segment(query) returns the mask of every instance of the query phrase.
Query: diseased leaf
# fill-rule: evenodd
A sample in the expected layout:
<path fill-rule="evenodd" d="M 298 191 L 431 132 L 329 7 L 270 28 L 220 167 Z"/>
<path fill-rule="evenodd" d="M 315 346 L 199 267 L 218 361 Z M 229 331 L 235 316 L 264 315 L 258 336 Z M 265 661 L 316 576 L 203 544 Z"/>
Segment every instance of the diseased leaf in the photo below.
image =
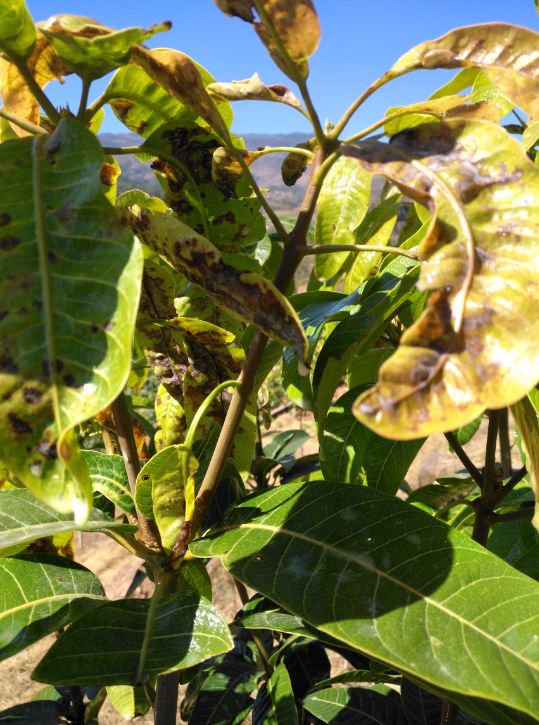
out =
<path fill-rule="evenodd" d="M 41 538 L 63 532 L 80 531 L 93 531 L 106 533 L 109 529 L 129 533 L 135 531 L 133 527 L 105 516 L 102 512 L 96 509 L 92 510 L 88 520 L 82 524 L 73 520 L 66 514 L 59 514 L 36 499 L 29 491 L 22 489 L 2 489 L 0 493 L 0 551 L 16 544 L 26 544 Z"/>
<path fill-rule="evenodd" d="M 155 399 L 155 408 L 156 424 L 159 429 L 156 433 L 155 438 L 155 444 L 158 451 L 164 448 L 181 442 L 184 433 L 186 429 L 185 414 L 182 406 L 173 396 L 169 394 L 164 386 L 160 385 L 157 391 Z"/>
<path fill-rule="evenodd" d="M 303 704 L 306 710 L 325 723 L 332 723 L 346 725 L 369 725 L 375 723 L 384 723 L 384 725 L 404 725 L 408 722 L 398 698 L 393 698 L 370 689 L 348 687 L 350 688 L 329 688 L 315 691 L 304 699 Z"/>
<path fill-rule="evenodd" d="M 358 226 L 368 209 L 371 186 L 371 174 L 364 170 L 350 158 L 340 158 L 332 167 L 325 179 L 320 194 L 315 230 L 315 242 L 319 245 L 335 244 L 337 249 L 339 244 L 354 244 L 354 229 Z M 318 279 L 327 280 L 335 276 L 350 252 L 326 254 L 317 254 L 315 258 L 315 272 Z"/>
<path fill-rule="evenodd" d="M 156 521 L 164 548 L 169 551 L 173 548 L 184 521 L 186 510 L 186 474 L 191 475 L 197 466 L 196 459 L 185 446 L 180 444 L 163 448 L 148 461 L 142 468 L 137 477 L 135 498 L 137 507 L 145 516 Z"/>
<path fill-rule="evenodd" d="M 217 136 L 198 124 L 184 120 L 179 126 L 176 121 L 161 128 L 148 138 L 145 145 L 158 155 L 164 152 L 165 158 L 173 157 L 179 163 L 175 164 L 157 159 L 153 164 L 153 168 L 162 174 L 161 183 L 164 188 L 166 202 L 180 220 L 201 234 L 205 233 L 203 219 L 207 221 L 210 241 L 223 251 L 236 252 L 249 243 L 258 241 L 265 235 L 265 220 L 259 211 L 260 203 L 253 195 L 248 180 L 244 177 L 237 181 L 233 188 L 228 187 L 225 192 L 216 185 L 212 177 L 213 155 L 222 144 Z M 243 145 L 241 139 L 232 139 L 238 148 Z"/>
<path fill-rule="evenodd" d="M 32 52 L 36 38 L 36 33 L 33 20 L 26 6 L 25 0 L 1 0 L 0 5 L 0 51 L 4 53 L 9 57 L 26 60 Z"/>
<path fill-rule="evenodd" d="M 254 0 L 215 0 L 216 3 L 221 10 L 227 15 L 232 16 L 239 17 L 245 21 L 252 23 L 254 20 L 254 16 L 252 10 L 254 6 Z"/>
<path fill-rule="evenodd" d="M 23 554 L 16 557 L 0 560 L 0 661 L 8 658 L 42 638 L 66 625 L 87 610 L 105 599 L 105 593 L 97 577 L 80 564 L 55 555 L 45 554 Z"/>
<path fill-rule="evenodd" d="M 129 61 L 133 47 L 156 34 L 170 29 L 171 23 L 165 22 L 147 29 L 133 27 L 120 30 L 114 30 L 91 18 L 66 14 L 58 14 L 40 24 L 40 29 L 49 39 L 61 60 L 73 71 L 86 80 L 91 80 L 99 78 Z"/>
<path fill-rule="evenodd" d="M 329 410 L 323 428 L 319 429 L 321 469 L 325 480 L 367 485 L 390 494 L 395 494 L 401 485 L 411 464 L 424 443 L 424 439 L 409 441 L 396 441 L 381 437 L 374 433 L 355 418 L 352 412 L 352 405 L 361 390 L 355 389 L 350 390 L 338 399 Z"/>
<path fill-rule="evenodd" d="M 135 681 L 150 600 L 127 599 L 111 602 L 94 608 L 80 617 L 60 636 L 34 670 L 32 678 L 40 682 L 49 682 L 58 685 L 132 685 Z M 181 595 L 169 595 L 157 604 L 154 627 L 147 656 L 145 674 L 150 676 L 194 666 L 208 658 L 228 651 L 233 645 L 226 622 L 209 602 L 193 592 L 186 592 Z"/>
<path fill-rule="evenodd" d="M 100 493 L 124 511 L 136 515 L 136 510 L 130 489 L 124 462 L 122 457 L 118 455 L 106 454 L 96 451 L 81 451 L 82 458 L 88 466 L 93 490 Z"/>
<path fill-rule="evenodd" d="M 258 74 L 254 73 L 249 79 L 238 81 L 234 81 L 227 83 L 212 83 L 207 86 L 207 90 L 213 99 L 225 101 L 256 100 L 279 102 L 297 108 L 301 108 L 301 103 L 297 97 L 285 86 L 279 84 L 275 84 L 267 86 L 261 80 Z"/>
<path fill-rule="evenodd" d="M 491 80 L 486 71 L 480 71 L 475 80 L 472 88 L 471 103 L 481 102 L 489 108 L 494 110 L 494 115 L 490 119 L 486 118 L 485 120 L 489 120 L 498 121 L 509 113 L 515 104 L 505 96 L 501 91 Z"/>
<path fill-rule="evenodd" d="M 91 505 L 91 487 L 88 469 L 79 452 L 72 428 L 95 415 L 116 398 L 128 377 L 131 360 L 131 344 L 142 270 L 141 247 L 124 227 L 100 189 L 100 175 L 103 153 L 96 137 L 76 121 L 64 119 L 52 135 L 3 143 L 0 150 L 0 172 L 10 180 L 3 193 L 0 208 L 0 338 L 0 458 L 34 494 L 62 513 L 74 511 L 77 522 L 85 520 Z"/>
<path fill-rule="evenodd" d="M 308 59 L 317 49 L 320 38 L 320 24 L 313 3 L 309 0 L 265 0 L 263 6 L 264 16 L 260 16 L 262 22 L 254 22 L 255 30 L 267 48 L 275 63 L 286 75 L 294 80 L 296 73 L 305 80 L 308 75 Z M 272 31 L 279 37 L 279 44 L 275 40 Z"/>
<path fill-rule="evenodd" d="M 429 230 L 417 251 L 423 261 L 418 287 L 422 291 L 435 289 L 422 316 L 402 335 L 398 351 L 381 367 L 377 386 L 366 393 L 356 402 L 355 412 L 359 419 L 379 434 L 395 439 L 414 439 L 438 431 L 452 430 L 470 422 L 486 408 L 516 403 L 538 380 L 539 360 L 534 342 L 539 298 L 537 283 L 538 244 L 532 230 L 539 205 L 539 171 L 523 153 L 519 143 L 496 125 L 484 121 L 465 122 L 458 120 L 422 125 L 396 136 L 390 146 L 372 142 L 348 151 L 372 172 L 384 174 L 415 200 L 428 205 L 433 215 Z"/>
<path fill-rule="evenodd" d="M 309 163 L 311 163 L 310 159 L 303 154 L 289 152 L 283 161 L 281 167 L 281 175 L 283 182 L 286 186 L 293 186 L 305 172 Z M 297 148 L 304 149 L 313 152 L 317 146 L 317 142 L 314 138 L 296 145 Z"/>
<path fill-rule="evenodd" d="M 112 78 L 105 92 L 106 99 L 117 117 L 132 131 L 146 138 L 160 127 L 174 120 L 180 127 L 183 121 L 196 121 L 198 114 L 172 95 L 161 85 L 154 80 L 140 67 L 130 64 L 119 69 Z M 227 126 L 231 124 L 233 115 L 229 102 L 215 100 L 215 104 Z M 205 68 L 194 62 L 205 87 L 215 80 Z"/>
<path fill-rule="evenodd" d="M 228 130 L 226 124 L 213 101 L 206 88 L 198 68 L 191 58 L 180 51 L 163 49 L 148 50 L 140 46 L 135 46 L 132 50 L 132 58 L 149 76 L 194 113 L 204 119 L 221 139 L 228 139 Z"/>
<path fill-rule="evenodd" d="M 4 109 L 18 117 L 40 126 L 40 106 L 15 64 L 7 61 L 0 60 L 0 92 Z M 58 55 L 47 37 L 42 33 L 38 26 L 36 40 L 31 55 L 26 61 L 27 69 L 40 87 L 44 88 L 51 80 L 61 79 L 70 72 Z M 13 131 L 20 137 L 28 135 L 27 131 L 14 124 L 10 124 Z"/>
<path fill-rule="evenodd" d="M 226 147 L 219 147 L 213 152 L 211 172 L 213 183 L 226 194 L 230 194 L 234 195 L 236 184 L 244 173 L 244 169 L 234 155 Z M 256 151 L 249 151 L 242 149 L 236 150 L 242 157 L 245 163 L 250 166 L 254 161 L 265 153 L 265 148 L 261 148 Z"/>
<path fill-rule="evenodd" d="M 383 128 L 387 136 L 393 136 L 401 131 L 433 120 L 433 116 L 441 119 L 455 117 L 461 117 L 497 121 L 499 117 L 495 107 L 486 102 L 490 97 L 486 95 L 482 96 L 472 97 L 472 103 L 466 103 L 466 97 L 455 95 L 450 95 L 410 105 L 406 107 L 399 107 L 389 108 L 386 112 L 386 117 L 400 111 L 407 112 L 402 116 L 388 121 Z"/>
<path fill-rule="evenodd" d="M 237 317 L 258 327 L 266 334 L 295 349 L 299 361 L 306 361 L 307 343 L 302 327 L 292 306 L 273 284 L 256 273 L 239 270 L 225 263 L 217 248 L 203 237 L 170 215 L 153 213 L 135 207 L 125 217 L 133 230 L 148 244 L 193 282 L 201 286 L 214 301 Z"/>
<path fill-rule="evenodd" d="M 529 29 L 502 23 L 488 23 L 458 28 L 437 39 L 420 44 L 403 55 L 393 66 L 387 74 L 388 79 L 393 78 L 417 69 L 473 67 L 486 69 L 488 77 L 502 92 L 516 104 L 533 116 L 539 116 L 539 34 Z"/>
<path fill-rule="evenodd" d="M 232 575 L 325 633 L 397 669 L 435 687 L 509 707 L 533 717 L 539 677 L 539 640 L 536 636 L 539 619 L 539 584 L 512 568 L 465 535 L 400 500 L 367 487 L 313 482 L 286 485 L 245 499 L 229 509 L 220 523 L 205 536 L 191 544 L 191 551 L 198 557 L 219 556 Z"/>
<path fill-rule="evenodd" d="M 532 522 L 535 528 L 539 531 L 539 420 L 535 408 L 527 397 L 524 398 L 511 406 L 511 411 L 521 438 L 522 444 L 526 454 L 526 463 L 532 486 L 535 496 L 535 512 Z"/>

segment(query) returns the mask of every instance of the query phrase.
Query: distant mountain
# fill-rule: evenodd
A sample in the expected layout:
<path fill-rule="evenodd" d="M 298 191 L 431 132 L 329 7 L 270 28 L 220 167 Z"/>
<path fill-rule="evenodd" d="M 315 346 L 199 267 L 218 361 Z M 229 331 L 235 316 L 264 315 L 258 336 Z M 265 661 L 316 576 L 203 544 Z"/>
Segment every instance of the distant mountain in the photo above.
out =
<path fill-rule="evenodd" d="M 287 187 L 283 184 L 281 176 L 281 165 L 286 153 L 275 153 L 263 157 L 254 162 L 252 170 L 257 181 L 262 189 L 267 189 L 267 198 L 278 213 L 283 216 L 297 212 L 307 183 L 308 174 L 304 175 L 295 186 Z M 161 195 L 161 189 L 153 172 L 148 163 L 143 164 L 135 156 L 116 156 L 122 170 L 118 184 L 120 193 L 136 187 L 154 195 Z M 289 134 L 242 134 L 246 148 L 253 150 L 263 146 L 285 146 L 292 147 L 306 140 L 306 134 L 291 133 Z M 113 147 L 139 145 L 143 139 L 132 133 L 124 133 L 118 134 L 104 133 L 99 135 L 103 146 Z"/>

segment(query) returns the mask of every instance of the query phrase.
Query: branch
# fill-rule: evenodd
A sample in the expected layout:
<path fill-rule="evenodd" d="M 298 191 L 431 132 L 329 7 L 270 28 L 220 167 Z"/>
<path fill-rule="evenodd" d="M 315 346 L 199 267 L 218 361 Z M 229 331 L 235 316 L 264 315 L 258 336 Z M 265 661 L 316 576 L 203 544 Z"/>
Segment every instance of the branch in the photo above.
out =
<path fill-rule="evenodd" d="M 22 119 L 15 115 L 9 112 L 4 109 L 0 109 L 0 116 L 3 117 L 10 122 L 18 126 L 24 130 L 32 134 L 47 134 L 46 130 L 29 121 Z"/>
<path fill-rule="evenodd" d="M 526 506 L 517 510 L 501 514 L 491 514 L 490 519 L 491 523 L 501 523 L 505 522 L 532 518 L 534 514 L 534 504 L 533 502 L 528 506 Z"/>
<path fill-rule="evenodd" d="M 479 488 L 482 488 L 483 484 L 483 478 L 480 472 L 468 456 L 456 437 L 453 432 L 449 431 L 444 434 L 447 440 L 462 463 Z"/>
<path fill-rule="evenodd" d="M 112 404 L 112 408 L 116 430 L 133 499 L 135 499 L 136 481 L 140 467 L 130 416 L 125 397 L 123 391 Z M 154 522 L 148 519 L 137 509 L 137 517 L 144 542 L 150 549 L 161 549 L 159 536 Z"/>
<path fill-rule="evenodd" d="M 60 114 L 35 79 L 23 60 L 23 62 L 15 63 L 16 66 L 33 95 L 47 114 L 50 120 L 54 123 L 57 123 L 62 119 Z"/>

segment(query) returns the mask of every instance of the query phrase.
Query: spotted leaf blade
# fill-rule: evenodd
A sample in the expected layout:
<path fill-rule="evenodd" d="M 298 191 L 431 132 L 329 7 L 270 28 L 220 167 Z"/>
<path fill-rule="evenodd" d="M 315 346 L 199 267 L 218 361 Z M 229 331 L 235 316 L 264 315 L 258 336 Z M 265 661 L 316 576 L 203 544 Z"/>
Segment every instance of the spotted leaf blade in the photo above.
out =
<path fill-rule="evenodd" d="M 87 517 L 91 504 L 91 487 L 88 467 L 80 456 L 72 428 L 95 415 L 116 397 L 128 378 L 131 359 L 131 347 L 142 269 L 140 246 L 122 225 L 100 189 L 100 171 L 104 156 L 94 135 L 77 122 L 65 118 L 51 136 L 8 141 L 0 149 L 0 173 L 11 182 L 4 187 L 0 208 L 0 454 L 3 463 L 39 498 L 63 514 L 74 511 L 79 522 Z"/>

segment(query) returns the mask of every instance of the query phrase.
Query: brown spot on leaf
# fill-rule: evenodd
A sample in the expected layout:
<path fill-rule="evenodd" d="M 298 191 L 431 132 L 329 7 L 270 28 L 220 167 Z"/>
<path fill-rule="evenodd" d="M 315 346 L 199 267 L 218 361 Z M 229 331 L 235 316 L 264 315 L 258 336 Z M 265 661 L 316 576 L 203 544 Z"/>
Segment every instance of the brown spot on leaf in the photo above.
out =
<path fill-rule="evenodd" d="M 43 394 L 42 391 L 37 388 L 32 387 L 28 386 L 23 388 L 23 397 L 26 402 L 30 404 L 34 404 L 38 403 L 41 399 Z"/>
<path fill-rule="evenodd" d="M 49 261 L 53 264 L 57 262 L 58 260 L 57 254 L 50 250 L 47 253 L 47 257 Z"/>
<path fill-rule="evenodd" d="M 76 382 L 75 377 L 71 374 L 68 373 L 63 376 L 64 383 L 69 387 L 76 387 Z"/>
<path fill-rule="evenodd" d="M 0 227 L 8 225 L 11 221 L 11 215 L 6 212 L 1 212 L 0 215 Z"/>
<path fill-rule="evenodd" d="M 47 439 L 42 439 L 36 447 L 39 453 L 44 457 L 50 460 L 56 460 L 58 457 L 57 449 L 55 443 Z"/>
<path fill-rule="evenodd" d="M 107 162 L 104 162 L 101 167 L 100 174 L 100 180 L 103 185 L 110 187 L 114 186 L 118 175 L 118 171 L 114 165 Z"/>
<path fill-rule="evenodd" d="M 5 251 L 10 251 L 21 243 L 20 239 L 12 235 L 7 235 L 0 238 L 0 250 Z"/>
<path fill-rule="evenodd" d="M 15 413 L 11 412 L 8 415 L 8 419 L 11 426 L 15 433 L 19 434 L 23 434 L 32 433 L 33 430 L 29 423 L 16 415 Z"/>
<path fill-rule="evenodd" d="M 133 102 L 121 99 L 116 99 L 112 104 L 115 110 L 123 121 L 125 121 L 130 111 L 135 107 L 135 103 Z"/>
<path fill-rule="evenodd" d="M 18 312 L 20 316 L 26 316 L 28 313 L 28 308 L 26 307 L 21 307 Z"/>
<path fill-rule="evenodd" d="M 6 310 L 0 310 L 0 321 L 2 321 L 8 315 L 8 311 Z"/>

